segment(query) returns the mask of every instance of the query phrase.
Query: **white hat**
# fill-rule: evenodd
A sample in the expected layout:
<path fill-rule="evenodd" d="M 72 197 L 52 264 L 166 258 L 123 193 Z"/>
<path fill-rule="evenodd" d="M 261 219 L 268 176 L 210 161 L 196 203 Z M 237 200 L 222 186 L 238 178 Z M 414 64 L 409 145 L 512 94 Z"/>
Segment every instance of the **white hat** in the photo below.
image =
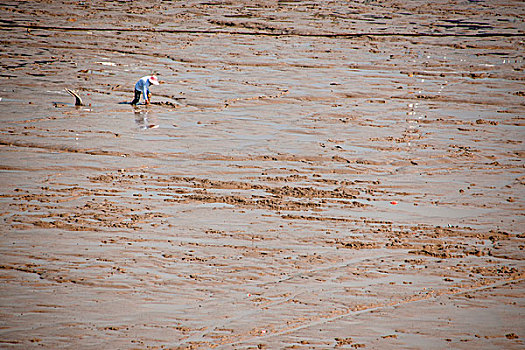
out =
<path fill-rule="evenodd" d="M 151 84 L 155 85 L 159 85 L 159 82 L 157 77 L 155 76 L 150 76 L 148 79 Z"/>

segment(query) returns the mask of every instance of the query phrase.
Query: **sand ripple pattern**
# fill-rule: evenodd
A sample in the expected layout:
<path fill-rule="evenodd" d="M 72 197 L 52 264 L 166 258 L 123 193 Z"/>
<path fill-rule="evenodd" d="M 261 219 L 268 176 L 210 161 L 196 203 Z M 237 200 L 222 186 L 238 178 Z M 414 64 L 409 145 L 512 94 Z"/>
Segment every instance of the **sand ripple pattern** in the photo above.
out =
<path fill-rule="evenodd" d="M 292 349 L 523 348 L 525 163 L 524 158 L 525 97 L 523 4 L 519 1 L 362 1 L 199 1 L 95 1 L 5 1 L 1 2 L 0 119 L 0 349 Z M 134 108 L 124 103 L 131 100 L 136 78 L 155 72 L 163 83 L 153 88 L 153 105 Z M 77 107 L 64 89 L 77 90 L 85 105 Z"/>

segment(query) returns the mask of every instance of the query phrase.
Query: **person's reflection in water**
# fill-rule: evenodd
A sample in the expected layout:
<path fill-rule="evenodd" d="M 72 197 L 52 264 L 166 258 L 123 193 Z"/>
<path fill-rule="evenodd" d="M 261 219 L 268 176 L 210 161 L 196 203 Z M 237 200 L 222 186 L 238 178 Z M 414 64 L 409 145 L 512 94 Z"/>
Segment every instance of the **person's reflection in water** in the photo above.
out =
<path fill-rule="evenodd" d="M 160 126 L 154 122 L 150 122 L 148 115 L 149 111 L 135 111 L 135 121 L 139 128 L 145 130 L 143 129 L 148 129 L 157 128 Z"/>

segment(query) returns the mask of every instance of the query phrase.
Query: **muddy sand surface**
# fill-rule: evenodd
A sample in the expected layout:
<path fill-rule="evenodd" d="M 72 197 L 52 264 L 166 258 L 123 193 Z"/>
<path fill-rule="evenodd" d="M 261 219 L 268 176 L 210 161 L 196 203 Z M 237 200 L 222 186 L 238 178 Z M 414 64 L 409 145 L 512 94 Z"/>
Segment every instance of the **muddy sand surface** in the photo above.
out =
<path fill-rule="evenodd" d="M 397 349 L 490 348 L 522 349 L 525 345 L 524 185 L 525 67 L 524 59 L 525 9 L 521 1 L 410 1 L 321 2 L 309 1 L 194 1 L 184 2 L 62 1 L 3 1 L 0 6 L 1 54 L 0 199 L 0 348 L 12 349 L 48 348 L 103 349 L 312 349 L 345 348 Z M 154 105 L 132 107 L 133 85 L 139 77 L 156 73 L 162 85 L 151 87 Z M 78 108 L 65 88 L 77 90 L 86 105 Z"/>

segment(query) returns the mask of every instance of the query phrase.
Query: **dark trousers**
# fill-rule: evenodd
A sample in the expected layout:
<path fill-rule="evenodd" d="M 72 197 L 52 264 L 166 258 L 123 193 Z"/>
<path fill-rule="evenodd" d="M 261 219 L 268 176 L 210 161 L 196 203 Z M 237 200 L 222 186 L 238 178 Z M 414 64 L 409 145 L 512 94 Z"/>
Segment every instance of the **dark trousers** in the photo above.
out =
<path fill-rule="evenodd" d="M 133 105 L 137 104 L 139 102 L 140 98 L 140 97 L 142 93 L 141 91 L 135 90 L 134 98 L 132 102 L 130 103 Z"/>

